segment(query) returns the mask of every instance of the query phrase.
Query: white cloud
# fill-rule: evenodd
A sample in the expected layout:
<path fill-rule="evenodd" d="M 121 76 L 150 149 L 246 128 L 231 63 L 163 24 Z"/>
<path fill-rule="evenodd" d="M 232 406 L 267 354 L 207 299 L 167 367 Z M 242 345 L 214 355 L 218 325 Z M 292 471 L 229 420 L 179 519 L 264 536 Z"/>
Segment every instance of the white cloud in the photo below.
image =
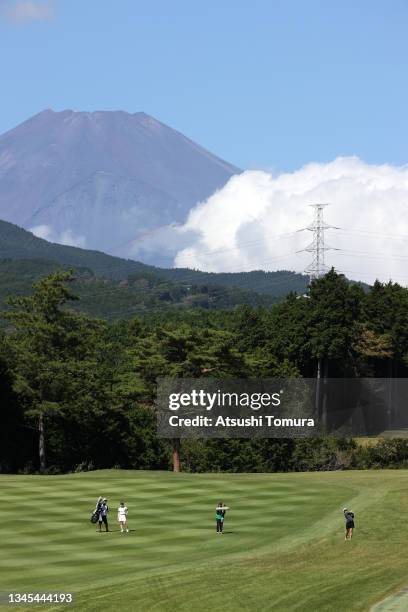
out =
<path fill-rule="evenodd" d="M 28 230 L 31 232 L 36 236 L 43 239 L 47 240 L 51 240 L 52 232 L 52 230 L 50 226 L 46 225 L 39 225 L 31 228 Z"/>
<path fill-rule="evenodd" d="M 196 233 L 187 231 L 184 227 L 174 223 L 147 231 L 142 235 L 133 240 L 126 243 L 120 247 L 108 251 L 115 255 L 136 259 L 162 267 L 171 267 L 176 253 L 197 238 Z"/>
<path fill-rule="evenodd" d="M 54 241 L 61 244 L 84 248 L 86 247 L 86 238 L 83 236 L 75 236 L 69 228 L 60 234 Z"/>
<path fill-rule="evenodd" d="M 75 236 L 71 230 L 67 229 L 60 233 L 54 231 L 52 227 L 48 225 L 39 225 L 31 228 L 28 230 L 36 236 L 40 238 L 44 239 L 48 241 L 66 245 L 84 248 L 86 247 L 86 238 L 83 236 Z"/>
<path fill-rule="evenodd" d="M 20 24 L 36 21 L 47 21 L 53 18 L 54 14 L 54 7 L 52 2 L 48 1 L 39 2 L 32 0 L 17 0 L 10 2 L 2 2 L 1 13 L 7 20 L 13 23 Z"/>
<path fill-rule="evenodd" d="M 262 171 L 248 171 L 231 179 L 224 188 L 193 209 L 181 231 L 190 237 L 186 246 L 177 252 L 174 265 L 210 271 L 236 271 L 260 269 L 269 270 L 285 269 L 303 271 L 311 259 L 310 253 L 295 254 L 311 242 L 312 235 L 310 231 L 295 232 L 311 223 L 313 211 L 307 204 L 327 202 L 331 205 L 325 209 L 325 221 L 342 229 L 326 231 L 326 242 L 341 251 L 327 251 L 326 263 L 345 273 L 349 277 L 366 281 L 393 279 L 403 284 L 408 284 L 408 166 L 373 165 L 367 164 L 355 157 L 340 157 L 327 164 L 311 163 L 297 171 L 276 176 Z"/>

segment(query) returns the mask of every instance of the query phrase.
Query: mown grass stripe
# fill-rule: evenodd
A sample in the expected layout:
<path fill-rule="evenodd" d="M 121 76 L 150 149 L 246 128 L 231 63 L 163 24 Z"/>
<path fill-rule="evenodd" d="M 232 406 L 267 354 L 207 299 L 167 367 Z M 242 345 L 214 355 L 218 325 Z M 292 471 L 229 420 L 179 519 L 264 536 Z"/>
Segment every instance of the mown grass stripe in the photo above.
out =
<path fill-rule="evenodd" d="M 227 474 L 202 475 L 138 472 L 114 470 L 54 477 L 0 476 L 0 486 L 5 502 L 0 507 L 1 550 L 0 563 L 0 590 L 19 589 L 74 590 L 78 595 L 77 610 L 112 610 L 205 611 L 220 607 L 226 612 L 238 610 L 273 610 L 273 602 L 279 602 L 279 610 L 325 610 L 334 601 L 337 610 L 367 610 L 367 604 L 399 584 L 408 573 L 408 562 L 401 554 L 401 543 L 408 535 L 408 529 L 400 519 L 402 512 L 408 512 L 408 472 L 313 474 Z M 111 532 L 99 534 L 88 518 L 99 494 L 109 497 Z M 341 508 L 350 504 L 357 512 L 356 541 L 344 544 Z M 224 536 L 216 536 L 214 528 L 214 506 L 222 498 L 231 508 L 226 517 Z M 129 508 L 130 534 L 120 535 L 116 521 L 116 507 L 123 496 Z M 380 522 L 385 505 L 390 526 L 383 532 Z"/>

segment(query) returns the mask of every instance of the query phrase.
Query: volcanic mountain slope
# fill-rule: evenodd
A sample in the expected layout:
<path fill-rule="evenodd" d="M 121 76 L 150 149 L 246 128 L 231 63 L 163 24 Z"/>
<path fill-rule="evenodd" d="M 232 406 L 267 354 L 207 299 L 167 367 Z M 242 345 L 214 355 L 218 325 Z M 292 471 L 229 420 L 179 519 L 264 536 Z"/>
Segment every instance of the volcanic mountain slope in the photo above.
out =
<path fill-rule="evenodd" d="M 144 240 L 161 226 L 184 221 L 189 210 L 198 202 L 205 199 L 229 180 L 239 169 L 216 157 L 181 134 L 144 113 L 131 114 L 120 111 L 81 112 L 45 110 L 15 128 L 0 136 L 0 218 L 10 221 L 53 241 L 76 245 L 124 256 L 136 256 L 143 251 Z"/>

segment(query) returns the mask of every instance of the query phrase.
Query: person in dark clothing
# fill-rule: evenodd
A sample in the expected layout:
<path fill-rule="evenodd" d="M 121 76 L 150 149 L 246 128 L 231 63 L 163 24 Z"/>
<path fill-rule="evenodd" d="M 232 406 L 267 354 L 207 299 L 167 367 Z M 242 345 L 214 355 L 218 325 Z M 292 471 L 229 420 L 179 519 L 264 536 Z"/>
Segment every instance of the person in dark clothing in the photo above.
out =
<path fill-rule="evenodd" d="M 354 521 L 354 513 L 350 511 L 346 508 L 344 508 L 343 511 L 344 516 L 346 523 L 346 527 L 345 540 L 352 540 L 353 530 L 355 526 Z"/>
<path fill-rule="evenodd" d="M 102 522 L 105 526 L 105 531 L 107 532 L 109 531 L 108 524 L 107 515 L 109 511 L 109 509 L 106 498 L 105 497 L 102 501 L 98 503 L 99 508 L 99 530 L 101 533 L 102 529 Z"/>
<path fill-rule="evenodd" d="M 223 531 L 224 519 L 227 507 L 221 502 L 220 501 L 218 505 L 216 508 L 216 530 L 217 534 L 223 534 Z"/>

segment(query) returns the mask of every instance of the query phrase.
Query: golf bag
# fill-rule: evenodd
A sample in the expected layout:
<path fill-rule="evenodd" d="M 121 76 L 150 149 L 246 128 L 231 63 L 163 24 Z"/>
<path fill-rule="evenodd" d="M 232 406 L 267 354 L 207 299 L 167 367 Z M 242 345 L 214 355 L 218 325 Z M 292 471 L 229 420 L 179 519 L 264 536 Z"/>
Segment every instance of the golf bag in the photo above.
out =
<path fill-rule="evenodd" d="M 97 501 L 96 504 L 96 506 L 94 510 L 91 515 L 90 519 L 91 523 L 95 524 L 97 523 L 99 519 L 102 497 L 100 496 Z"/>
<path fill-rule="evenodd" d="M 99 519 L 99 510 L 95 510 L 92 514 L 90 520 L 93 524 L 97 523 Z"/>

